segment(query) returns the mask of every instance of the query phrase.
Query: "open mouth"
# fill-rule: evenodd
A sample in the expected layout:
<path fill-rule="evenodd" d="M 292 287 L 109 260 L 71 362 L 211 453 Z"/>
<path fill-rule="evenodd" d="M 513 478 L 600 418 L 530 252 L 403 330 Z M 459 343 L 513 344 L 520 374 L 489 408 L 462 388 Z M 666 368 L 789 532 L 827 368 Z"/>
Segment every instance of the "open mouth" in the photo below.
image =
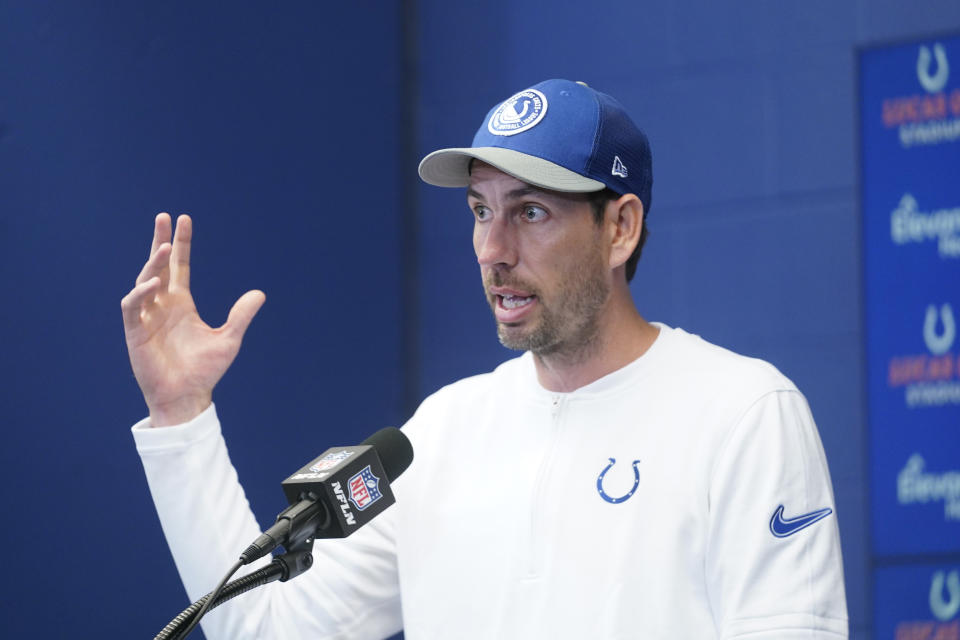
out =
<path fill-rule="evenodd" d="M 529 305 L 535 300 L 535 296 L 531 295 L 532 296 L 502 295 L 497 295 L 499 307 L 500 306 L 505 309 L 510 310 L 521 308 Z"/>
<path fill-rule="evenodd" d="M 515 293 L 505 292 L 495 293 L 496 301 L 494 313 L 499 323 L 510 325 L 517 323 L 523 322 L 537 305 L 538 299 L 536 295 L 524 295 L 526 292 Z"/>

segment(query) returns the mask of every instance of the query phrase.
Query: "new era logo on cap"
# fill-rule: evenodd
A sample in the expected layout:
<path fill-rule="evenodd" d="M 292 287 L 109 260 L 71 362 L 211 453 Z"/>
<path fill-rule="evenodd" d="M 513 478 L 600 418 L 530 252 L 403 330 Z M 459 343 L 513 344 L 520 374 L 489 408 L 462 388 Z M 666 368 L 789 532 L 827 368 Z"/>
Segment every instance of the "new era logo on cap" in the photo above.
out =
<path fill-rule="evenodd" d="M 617 176 L 623 178 L 628 178 L 628 173 L 627 168 L 620 159 L 619 156 L 614 156 L 613 166 L 611 171 L 611 175 Z"/>

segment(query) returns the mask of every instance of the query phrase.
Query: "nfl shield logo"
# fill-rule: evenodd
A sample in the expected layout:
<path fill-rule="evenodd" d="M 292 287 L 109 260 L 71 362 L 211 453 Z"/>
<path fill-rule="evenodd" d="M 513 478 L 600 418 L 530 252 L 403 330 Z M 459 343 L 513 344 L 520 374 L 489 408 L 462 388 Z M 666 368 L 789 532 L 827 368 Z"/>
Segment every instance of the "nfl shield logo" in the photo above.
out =
<path fill-rule="evenodd" d="M 349 479 L 349 499 L 355 506 L 357 510 L 363 511 L 383 496 L 379 489 L 379 478 L 372 473 L 370 465 L 367 466 Z"/>

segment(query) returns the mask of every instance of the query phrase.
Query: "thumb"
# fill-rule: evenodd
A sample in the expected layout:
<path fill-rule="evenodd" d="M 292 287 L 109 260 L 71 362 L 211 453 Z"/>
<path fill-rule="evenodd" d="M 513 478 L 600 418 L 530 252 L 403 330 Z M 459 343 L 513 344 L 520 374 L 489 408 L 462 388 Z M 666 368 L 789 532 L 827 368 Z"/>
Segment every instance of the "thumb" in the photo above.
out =
<path fill-rule="evenodd" d="M 224 327 L 228 332 L 236 334 L 238 338 L 242 338 L 250 324 L 252 320 L 264 303 L 266 298 L 265 294 L 259 290 L 252 290 L 247 292 L 237 300 L 231 309 Z"/>

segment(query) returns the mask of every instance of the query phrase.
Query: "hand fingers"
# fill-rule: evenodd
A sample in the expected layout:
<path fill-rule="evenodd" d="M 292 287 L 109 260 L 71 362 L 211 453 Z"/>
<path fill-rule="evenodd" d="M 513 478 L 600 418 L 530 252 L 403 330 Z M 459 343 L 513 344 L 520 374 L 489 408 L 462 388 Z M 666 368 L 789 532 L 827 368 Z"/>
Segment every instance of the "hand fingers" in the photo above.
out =
<path fill-rule="evenodd" d="M 192 219 L 186 215 L 180 215 L 177 220 L 176 231 L 174 236 L 170 264 L 170 277 L 173 284 L 189 289 L 190 279 L 190 255 L 192 236 Z"/>
<path fill-rule="evenodd" d="M 164 243 L 154 251 L 142 269 L 136 280 L 136 284 L 138 285 L 154 277 L 161 277 L 161 284 L 165 286 L 169 278 L 169 270 L 168 270 L 171 247 L 168 243 Z"/>
<path fill-rule="evenodd" d="M 237 337 L 242 338 L 250 324 L 253 318 L 265 302 L 266 296 L 262 291 L 257 290 L 253 290 L 246 293 L 238 299 L 229 312 L 227 321 L 223 327 L 228 331 L 237 335 Z"/>
<path fill-rule="evenodd" d="M 171 234 L 171 220 L 169 214 L 165 213 L 159 213 L 155 219 L 155 226 L 153 240 L 151 248 L 151 256 L 155 253 L 163 243 L 170 242 Z"/>
<path fill-rule="evenodd" d="M 154 277 L 140 283 L 123 298 L 121 302 L 121 307 L 125 330 L 129 330 L 138 326 L 140 321 L 140 315 L 145 306 L 152 304 L 153 299 L 160 287 L 160 277 Z"/>

